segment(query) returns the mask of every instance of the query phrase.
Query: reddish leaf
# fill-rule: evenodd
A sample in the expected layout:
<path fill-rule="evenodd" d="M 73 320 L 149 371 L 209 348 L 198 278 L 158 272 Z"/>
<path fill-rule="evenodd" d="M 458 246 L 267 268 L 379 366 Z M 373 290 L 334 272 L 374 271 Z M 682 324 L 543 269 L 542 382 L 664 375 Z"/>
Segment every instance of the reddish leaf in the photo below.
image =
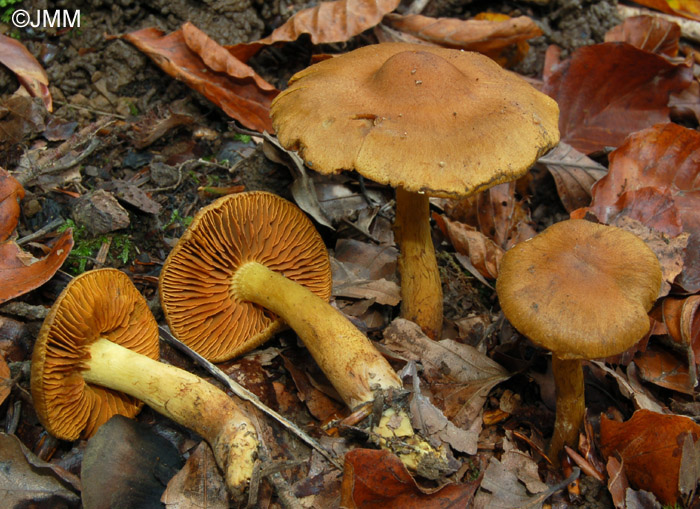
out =
<path fill-rule="evenodd" d="M 609 209 L 619 207 L 622 194 L 648 187 L 656 188 L 662 194 L 669 191 L 681 219 L 683 231 L 690 234 L 684 258 L 684 268 L 676 282 L 689 292 L 697 292 L 700 288 L 700 191 L 698 183 L 700 179 L 700 132 L 669 123 L 654 126 L 629 136 L 622 146 L 610 154 L 610 167 L 608 175 L 601 179 L 593 188 L 593 199 L 589 210 L 602 219 L 606 217 Z M 662 231 L 675 232 L 673 212 L 668 210 L 655 218 L 656 228 L 661 228 L 662 224 L 671 229 Z M 649 215 L 641 220 L 651 220 Z"/>
<path fill-rule="evenodd" d="M 680 25 L 655 16 L 634 16 L 626 19 L 619 25 L 607 32 L 605 36 L 605 42 L 626 42 L 640 49 L 650 52 L 673 57 L 677 55 L 681 33 Z"/>
<path fill-rule="evenodd" d="M 41 98 L 47 110 L 52 112 L 52 98 L 48 88 L 48 76 L 43 68 L 30 52 L 26 49 L 22 43 L 10 37 L 0 34 L 0 62 L 6 66 L 15 73 L 20 83 L 32 97 L 37 97 Z"/>
<path fill-rule="evenodd" d="M 20 210 L 19 202 L 24 197 L 25 191 L 19 182 L 5 170 L 0 167 L 0 242 L 5 241 L 12 233 L 15 229 L 19 220 Z"/>
<path fill-rule="evenodd" d="M 700 3 L 696 0 L 633 0 L 637 3 L 668 14 L 676 15 L 700 21 Z"/>
<path fill-rule="evenodd" d="M 341 507 L 351 509 L 382 509 L 386 508 L 409 509 L 413 508 L 432 509 L 467 507 L 477 488 L 478 483 L 462 484 L 451 484 L 431 493 L 427 493 L 419 488 L 398 457 L 385 450 L 354 449 L 345 455 L 344 474 L 341 491 Z"/>
<path fill-rule="evenodd" d="M 626 492 L 629 486 L 627 479 L 624 473 L 623 466 L 616 458 L 611 456 L 608 460 L 606 467 L 608 475 L 608 490 L 612 497 L 615 508 L 620 509 L 625 509 L 626 505 L 625 500 L 626 496 Z"/>
<path fill-rule="evenodd" d="M 558 194 L 565 208 L 569 212 L 589 204 L 591 199 L 591 186 L 607 173 L 607 168 L 589 158 L 564 142 L 560 142 L 556 147 L 545 156 L 538 160 L 538 164 L 544 164 L 554 178 Z"/>
<path fill-rule="evenodd" d="M 602 415 L 600 429 L 601 451 L 606 458 L 617 454 L 621 458 L 627 478 L 632 486 L 653 492 L 664 504 L 675 504 L 679 495 L 679 472 L 682 454 L 682 447 L 687 435 L 691 435 L 693 441 L 700 439 L 700 427 L 690 419 L 682 416 L 660 414 L 646 410 L 639 410 L 626 422 L 622 423 L 610 420 Z"/>
<path fill-rule="evenodd" d="M 502 17 L 487 19 L 475 19 L 463 20 L 455 18 L 435 18 L 419 15 L 411 15 L 387 14 L 383 22 L 392 28 L 411 35 L 425 41 L 448 47 L 480 52 L 496 60 L 503 65 L 507 63 L 512 64 L 517 62 L 510 62 L 503 56 L 505 50 L 542 34 L 540 29 L 533 20 L 525 16 L 514 18 Z"/>
<path fill-rule="evenodd" d="M 167 35 L 155 28 L 147 28 L 121 36 L 146 54 L 162 69 L 171 76 L 186 83 L 223 109 L 225 113 L 247 127 L 259 131 L 273 131 L 269 114 L 270 103 L 278 92 L 243 64 L 238 65 L 227 59 L 221 57 L 220 53 L 207 59 L 221 71 L 215 73 L 208 69 L 200 56 L 188 46 L 186 37 L 182 29 Z M 197 50 L 213 53 L 212 41 L 191 25 L 187 30 L 187 37 Z"/>
<path fill-rule="evenodd" d="M 0 356 L 0 406 L 10 393 L 12 384 L 11 379 L 11 375 L 10 370 L 7 364 L 2 356 Z"/>
<path fill-rule="evenodd" d="M 668 101 L 671 93 L 678 92 L 689 86 L 692 80 L 692 69 L 685 64 L 673 65 L 662 57 L 636 48 L 626 43 L 604 43 L 580 48 L 567 60 L 554 67 L 553 72 L 545 78 L 544 91 L 558 102 L 561 111 L 559 124 L 562 140 L 582 152 L 590 153 L 608 146 L 619 146 L 629 133 L 669 119 Z"/>
<path fill-rule="evenodd" d="M 0 280 L 4 281 L 0 288 L 0 303 L 16 297 L 37 288 L 50 279 L 61 266 L 73 247 L 72 229 L 67 229 L 54 243 L 48 255 L 40 259 L 36 259 L 30 254 L 22 250 L 15 242 L 8 240 L 0 244 Z"/>
<path fill-rule="evenodd" d="M 535 236 L 536 232 L 528 213 L 521 201 L 515 200 L 516 182 L 508 182 L 491 187 L 477 196 L 477 214 L 479 229 L 499 246 L 507 250 L 514 245 Z"/>
<path fill-rule="evenodd" d="M 642 379 L 646 381 L 665 388 L 686 394 L 693 395 L 695 391 L 689 373 L 687 362 L 679 358 L 667 350 L 652 345 L 648 347 L 646 351 L 637 354 L 634 362 L 639 369 L 639 374 Z"/>
<path fill-rule="evenodd" d="M 227 47 L 232 55 L 245 62 L 253 55 L 263 47 L 274 43 L 295 41 L 303 34 L 309 34 L 313 44 L 344 42 L 379 23 L 385 14 L 389 13 L 398 7 L 400 0 L 335 0 L 337 1 L 320 2 L 315 6 L 298 12 L 264 39 L 250 43 L 242 43 Z"/>

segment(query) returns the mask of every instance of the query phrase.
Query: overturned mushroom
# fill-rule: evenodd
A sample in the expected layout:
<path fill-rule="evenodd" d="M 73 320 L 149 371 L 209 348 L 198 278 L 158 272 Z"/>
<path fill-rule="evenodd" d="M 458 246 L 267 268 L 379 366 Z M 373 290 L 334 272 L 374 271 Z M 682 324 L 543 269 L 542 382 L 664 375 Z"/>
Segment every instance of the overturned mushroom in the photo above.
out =
<path fill-rule="evenodd" d="M 558 108 L 555 102 L 512 73 L 480 54 L 430 46 L 399 43 L 387 43 L 368 46 L 315 64 L 292 77 L 288 88 L 275 98 L 271 107 L 271 117 L 280 143 L 288 149 L 298 150 L 309 167 L 325 175 L 353 169 L 368 178 L 397 188 L 395 232 L 400 249 L 399 268 L 401 276 L 402 316 L 419 324 L 429 336 L 439 340 L 442 326 L 442 289 L 429 226 L 429 196 L 464 197 L 522 176 L 535 161 L 558 142 Z"/>
<path fill-rule="evenodd" d="M 575 447 L 585 412 L 584 384 L 581 360 L 601 358 L 619 354 L 631 347 L 649 331 L 650 323 L 647 313 L 656 300 L 662 280 L 661 267 L 655 255 L 640 238 L 619 228 L 592 223 L 584 220 L 568 220 L 553 225 L 532 239 L 516 245 L 505 254 L 502 260 L 496 287 L 503 312 L 516 329 L 536 343 L 552 352 L 552 365 L 557 393 L 556 421 L 548 455 L 556 465 L 564 445 Z"/>
<path fill-rule="evenodd" d="M 33 351 L 31 375 L 31 387 L 34 403 L 39 419 L 49 433 L 61 439 L 72 440 L 89 437 L 115 413 L 133 418 L 145 403 L 158 412 L 201 435 L 212 446 L 217 462 L 224 472 L 228 486 L 235 496 L 244 490 L 250 478 L 258 445 L 257 434 L 251 422 L 226 393 L 191 373 L 157 361 L 159 354 L 158 328 L 145 300 L 124 273 L 113 269 L 102 269 L 84 273 L 72 280 L 58 298 L 44 322 Z"/>
<path fill-rule="evenodd" d="M 438 478 L 448 467 L 445 452 L 436 450 L 413 432 L 408 414 L 400 405 L 401 381 L 389 364 L 366 337 L 339 311 L 328 304 L 331 286 L 330 262 L 322 240 L 307 217 L 293 204 L 270 193 L 250 192 L 221 198 L 199 212 L 164 264 L 160 281 L 161 300 L 167 321 L 176 336 L 204 356 L 226 359 L 259 345 L 283 320 L 296 332 L 346 404 L 353 410 L 382 398 L 389 404 L 372 430 L 376 442 L 395 451 L 406 465 L 425 476 Z M 203 342 L 216 340 L 221 343 L 218 349 L 197 350 Z"/>

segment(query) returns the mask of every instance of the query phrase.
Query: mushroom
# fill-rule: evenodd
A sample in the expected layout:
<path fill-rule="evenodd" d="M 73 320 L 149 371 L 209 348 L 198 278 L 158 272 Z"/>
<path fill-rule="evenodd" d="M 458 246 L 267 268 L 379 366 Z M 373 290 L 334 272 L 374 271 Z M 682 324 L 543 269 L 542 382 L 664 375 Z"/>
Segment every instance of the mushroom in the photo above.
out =
<path fill-rule="evenodd" d="M 81 274 L 71 281 L 57 299 L 42 326 L 33 351 L 31 370 L 31 391 L 39 420 L 49 433 L 61 439 L 72 440 L 91 437 L 113 414 L 134 417 L 145 403 L 158 412 L 199 434 L 211 445 L 218 464 L 225 474 L 227 485 L 234 496 L 240 494 L 251 477 L 258 444 L 257 434 L 252 423 L 226 393 L 187 371 L 159 362 L 159 340 L 158 327 L 143 296 L 136 290 L 127 275 L 115 269 L 100 269 Z"/>
<path fill-rule="evenodd" d="M 619 354 L 630 348 L 648 332 L 651 324 L 647 315 L 658 295 L 662 279 L 660 264 L 655 255 L 639 237 L 622 229 L 581 220 L 567 220 L 553 225 L 535 237 L 517 245 L 505 253 L 500 266 L 496 285 L 499 301 L 506 317 L 516 329 L 536 343 L 552 352 L 552 366 L 557 394 L 555 427 L 547 455 L 555 464 L 559 465 L 559 456 L 565 444 L 575 448 L 585 411 L 584 384 L 581 360 L 602 358 Z"/>
<path fill-rule="evenodd" d="M 522 79 L 481 54 L 429 46 L 400 43 L 385 43 L 364 47 L 313 65 L 293 76 L 288 87 L 272 101 L 271 116 L 279 141 L 286 148 L 299 151 L 307 166 L 323 174 L 331 174 L 353 169 L 365 177 L 396 188 L 395 234 L 400 248 L 399 269 L 401 276 L 402 316 L 415 322 L 432 338 L 439 339 L 442 326 L 442 288 L 429 226 L 429 196 L 456 198 L 468 196 L 524 175 L 532 164 L 558 142 L 558 108 L 555 102 Z"/>
<path fill-rule="evenodd" d="M 446 470 L 447 460 L 444 451 L 437 451 L 413 432 L 407 412 L 401 406 L 402 382 L 387 361 L 364 335 L 340 312 L 330 305 L 331 275 L 329 258 L 321 237 L 301 210 L 286 200 L 267 192 L 250 192 L 223 197 L 200 210 L 164 264 L 160 279 L 160 296 L 167 321 L 176 337 L 204 356 L 213 356 L 215 360 L 227 359 L 256 347 L 284 322 L 295 331 L 346 404 L 354 411 L 379 399 L 390 403 L 373 429 L 373 439 L 381 446 L 390 448 L 411 468 L 425 476 L 437 477 Z M 220 345 L 215 350 L 204 346 L 204 342 L 215 339 Z"/>

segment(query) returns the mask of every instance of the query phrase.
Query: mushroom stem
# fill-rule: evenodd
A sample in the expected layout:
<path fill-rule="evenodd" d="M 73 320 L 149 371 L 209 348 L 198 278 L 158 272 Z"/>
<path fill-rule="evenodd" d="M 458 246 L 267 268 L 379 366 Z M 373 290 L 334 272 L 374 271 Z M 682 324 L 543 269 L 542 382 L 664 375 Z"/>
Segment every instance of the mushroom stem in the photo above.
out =
<path fill-rule="evenodd" d="M 577 359 L 571 360 L 566 360 L 552 355 L 552 368 L 555 381 L 556 393 L 556 415 L 555 426 L 548 452 L 548 457 L 556 467 L 560 464 L 560 455 L 565 445 L 575 448 L 578 442 L 579 432 L 585 413 L 585 404 L 583 371 L 581 361 Z"/>
<path fill-rule="evenodd" d="M 297 334 L 347 405 L 353 410 L 360 405 L 374 401 L 377 391 L 386 392 L 403 389 L 401 380 L 387 361 L 376 349 L 365 335 L 360 331 L 339 311 L 305 287 L 295 282 L 257 262 L 247 262 L 238 269 L 232 279 L 232 290 L 236 298 L 253 302 L 272 311 L 282 318 Z M 414 433 L 409 416 L 405 409 L 389 407 L 384 409 L 379 422 L 372 429 L 373 439 L 378 445 L 397 454 L 404 464 L 425 477 L 438 478 L 449 469 L 445 451 L 434 448 L 421 437 Z"/>
<path fill-rule="evenodd" d="M 128 394 L 144 402 L 153 409 L 202 436 L 212 447 L 217 462 L 225 475 L 227 485 L 234 496 L 242 493 L 251 477 L 258 444 L 256 431 L 252 423 L 226 393 L 193 374 L 181 369 L 154 360 L 123 347 L 104 338 L 100 338 L 89 346 L 91 359 L 86 362 L 83 378 L 88 382 Z"/>
<path fill-rule="evenodd" d="M 401 188 L 396 188 L 396 216 L 394 226 L 395 237 L 400 249 L 398 264 L 401 280 L 401 316 L 418 324 L 425 333 L 433 339 L 440 339 L 443 317 L 443 300 L 440 276 L 431 235 L 429 219 L 429 198 L 427 194 L 414 193 Z"/>

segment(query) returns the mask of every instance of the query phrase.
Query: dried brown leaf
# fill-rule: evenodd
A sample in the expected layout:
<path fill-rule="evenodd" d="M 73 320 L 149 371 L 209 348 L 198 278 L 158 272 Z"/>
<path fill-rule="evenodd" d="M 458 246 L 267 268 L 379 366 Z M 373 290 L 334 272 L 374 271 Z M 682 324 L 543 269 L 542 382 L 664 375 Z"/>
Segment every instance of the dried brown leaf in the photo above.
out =
<path fill-rule="evenodd" d="M 4 169 L 0 168 L 0 242 L 5 241 L 14 231 L 18 223 L 20 214 L 20 207 L 19 203 L 26 193 L 18 181 Z"/>
<path fill-rule="evenodd" d="M 700 364 L 700 295 L 694 295 L 682 298 L 668 297 L 664 299 L 662 305 L 663 321 L 671 338 L 679 345 L 684 348 L 691 348 L 696 364 Z"/>
<path fill-rule="evenodd" d="M 695 0 L 633 0 L 637 3 L 662 12 L 700 21 L 700 4 Z"/>
<path fill-rule="evenodd" d="M 11 379 L 11 375 L 10 370 L 4 358 L 0 355 L 0 406 L 10 393 L 12 384 Z"/>
<path fill-rule="evenodd" d="M 654 16 L 636 16 L 625 19 L 622 24 L 616 26 L 605 34 L 605 42 L 625 42 L 645 51 L 673 57 L 677 56 L 681 32 L 679 24 Z"/>
<path fill-rule="evenodd" d="M 198 54 L 189 47 L 188 42 L 201 51 L 213 52 L 212 43 L 204 33 L 189 24 L 186 37 L 183 29 L 167 35 L 155 28 L 147 28 L 120 36 L 148 55 L 161 69 L 174 78 L 184 82 L 193 89 L 198 91 L 221 108 L 228 115 L 250 129 L 273 132 L 269 111 L 270 103 L 278 92 L 243 64 L 238 65 L 220 57 L 213 59 L 213 64 L 219 66 L 221 71 L 211 72 Z M 234 72 L 232 76 L 223 70 Z"/>
<path fill-rule="evenodd" d="M 621 145 L 628 134 L 669 119 L 669 96 L 688 87 L 693 80 L 691 68 L 685 64 L 672 64 L 662 57 L 636 48 L 626 43 L 603 43 L 580 48 L 567 60 L 555 66 L 552 73 L 545 77 L 544 91 L 558 102 L 560 109 L 559 125 L 561 133 L 561 139 L 583 153 L 589 153 L 611 146 L 615 147 Z"/>
<path fill-rule="evenodd" d="M 608 475 L 608 490 L 612 497 L 614 506 L 618 509 L 625 509 L 626 505 L 625 501 L 627 489 L 629 488 L 629 484 L 625 475 L 622 464 L 614 457 L 612 455 L 608 460 L 606 467 Z"/>
<path fill-rule="evenodd" d="M 243 43 L 226 47 L 232 55 L 245 62 L 253 55 L 263 47 L 274 43 L 295 41 L 303 34 L 309 34 L 313 45 L 344 42 L 370 28 L 380 23 L 384 15 L 396 9 L 401 1 L 397 0 L 337 0 L 335 1 L 323 1 L 312 7 L 298 12 L 282 25 L 276 29 L 266 38 L 250 43 Z"/>
<path fill-rule="evenodd" d="M 225 509 L 229 507 L 227 490 L 223 477 L 218 468 L 213 454 L 208 444 L 202 441 L 192 453 L 182 469 L 170 480 L 161 500 L 168 509 L 190 509 L 194 507 L 212 509 Z"/>
<path fill-rule="evenodd" d="M 687 394 L 692 396 L 695 392 L 693 383 L 689 374 L 688 363 L 682 359 L 665 349 L 660 348 L 654 345 L 650 345 L 644 352 L 638 353 L 634 360 L 635 365 L 638 367 L 640 376 L 643 380 L 668 389 Z"/>
<path fill-rule="evenodd" d="M 560 142 L 555 148 L 546 155 L 538 160 L 538 164 L 544 164 L 553 177 L 559 196 L 565 208 L 569 213 L 576 209 L 587 206 L 591 200 L 591 186 L 607 173 L 607 169 L 602 165 L 591 159 L 564 142 Z"/>
<path fill-rule="evenodd" d="M 6 142 L 14 144 L 19 143 L 28 138 L 43 131 L 46 126 L 47 111 L 39 99 L 34 99 L 27 96 L 16 95 L 11 97 L 0 106 L 0 143 Z"/>
<path fill-rule="evenodd" d="M 528 212 L 521 201 L 515 200 L 516 182 L 508 182 L 491 187 L 477 196 L 476 205 L 479 230 L 493 240 L 495 244 L 506 250 L 516 244 L 535 236 L 536 232 Z"/>
<path fill-rule="evenodd" d="M 47 111 L 52 112 L 52 98 L 48 86 L 49 82 L 47 74 L 43 68 L 35 58 L 26 48 L 21 42 L 5 35 L 0 34 L 0 62 L 15 73 L 20 83 L 32 97 L 39 97 L 45 105 Z"/>

